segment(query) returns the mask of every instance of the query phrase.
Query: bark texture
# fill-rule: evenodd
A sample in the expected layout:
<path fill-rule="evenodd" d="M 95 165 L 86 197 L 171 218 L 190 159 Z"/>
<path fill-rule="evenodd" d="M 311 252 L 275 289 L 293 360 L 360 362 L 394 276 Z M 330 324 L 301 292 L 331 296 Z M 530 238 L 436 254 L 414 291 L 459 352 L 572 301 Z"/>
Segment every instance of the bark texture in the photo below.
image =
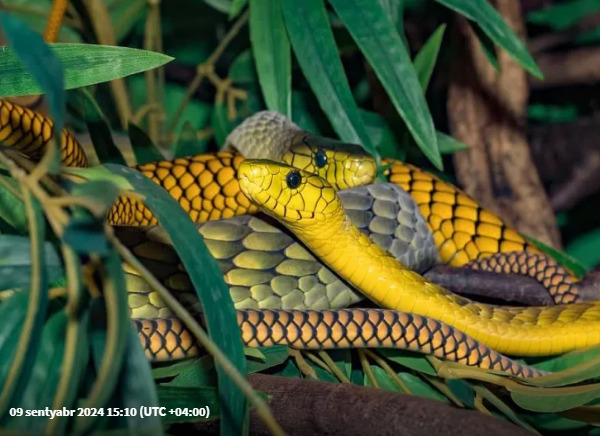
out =
<path fill-rule="evenodd" d="M 326 436 L 415 436 L 426 435 L 449 436 L 526 436 L 530 433 L 510 423 L 471 410 L 459 409 L 446 403 L 369 387 L 362 387 L 350 384 L 341 384 L 260 374 L 252 374 L 247 377 L 254 388 L 271 396 L 270 406 L 275 417 L 289 436 L 321 435 Z M 250 434 L 254 436 L 270 434 L 253 410 L 250 419 Z M 219 430 L 218 422 L 196 424 L 196 429 L 207 435 L 217 435 Z"/>
<path fill-rule="evenodd" d="M 525 129 L 528 94 L 528 81 L 525 71 L 503 50 L 496 51 L 501 72 L 495 70 L 486 57 L 474 32 L 465 19 L 458 16 L 460 32 L 457 36 L 461 42 L 461 49 L 457 51 L 457 57 L 449 88 L 448 113 L 451 131 L 454 136 L 468 145 L 471 149 L 454 155 L 457 177 L 466 192 L 518 230 L 556 248 L 561 248 L 560 236 L 553 212 L 531 157 Z M 499 0 L 494 3 L 498 10 L 519 36 L 524 37 L 524 27 L 519 3 L 512 0 Z"/>

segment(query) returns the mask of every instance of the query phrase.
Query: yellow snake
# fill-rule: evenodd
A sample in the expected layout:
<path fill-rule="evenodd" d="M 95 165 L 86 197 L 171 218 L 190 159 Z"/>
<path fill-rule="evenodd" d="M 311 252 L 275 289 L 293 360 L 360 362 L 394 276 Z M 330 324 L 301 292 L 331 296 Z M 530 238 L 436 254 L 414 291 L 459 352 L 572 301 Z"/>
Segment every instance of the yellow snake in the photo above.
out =
<path fill-rule="evenodd" d="M 408 269 L 357 229 L 347 217 L 334 188 L 318 176 L 286 165 L 266 160 L 245 160 L 237 171 L 241 189 L 260 209 L 278 220 L 297 236 L 314 254 L 349 283 L 379 305 L 386 308 L 403 311 L 439 320 L 468 334 L 483 344 L 502 353 L 524 356 L 539 356 L 556 354 L 600 344 L 600 303 L 583 303 L 541 307 L 513 308 L 476 303 L 455 295 L 444 289 L 427 281 L 416 273 Z"/>
<path fill-rule="evenodd" d="M 441 323 L 434 323 L 443 336 L 436 336 L 433 331 L 414 325 L 419 317 L 382 310 L 352 310 L 343 312 L 354 325 L 360 318 L 364 329 L 358 329 L 362 336 L 352 338 L 343 336 L 333 325 L 340 326 L 335 312 L 295 311 L 267 311 L 263 314 L 270 323 L 259 328 L 261 320 L 247 315 L 255 312 L 240 312 L 238 318 L 246 343 L 286 343 L 297 346 L 299 341 L 307 348 L 320 348 L 352 346 L 397 346 L 415 350 L 414 340 L 422 350 L 446 358 L 521 375 L 537 375 L 533 371 L 502 357 L 492 358 L 493 352 Z M 239 155 L 224 153 L 214 155 L 150 164 L 150 175 L 173 195 L 195 220 L 213 219 L 218 216 L 201 216 L 202 209 L 194 209 L 194 199 L 201 196 L 201 202 L 210 201 L 212 209 L 222 209 L 219 217 L 253 212 L 252 205 L 246 202 L 241 210 L 233 209 L 232 197 L 241 202 L 246 198 L 240 196 L 236 173 L 243 160 Z M 2 128 L 0 138 L 4 143 L 30 155 L 39 156 L 47 144 L 50 121 L 28 110 L 3 101 L 0 110 Z M 338 189 L 369 182 L 373 178 L 374 164 L 369 158 L 334 149 L 325 151 L 329 163 L 316 170 L 327 171 L 337 184 Z M 185 336 L 182 332 L 169 342 L 164 340 L 176 331 L 177 320 L 140 321 L 142 336 L 148 338 L 145 332 L 156 338 L 159 331 L 154 327 L 159 326 L 175 329 L 162 332 L 159 347 L 146 347 L 151 356 L 160 359 L 160 350 L 170 350 L 167 354 L 172 358 L 186 346 L 188 351 L 194 348 L 181 341 Z M 143 205 L 135 205 L 128 210 L 126 205 L 135 203 L 126 197 L 113 208 L 111 220 L 112 224 L 121 224 L 118 217 L 128 216 L 131 224 L 144 224 L 152 222 L 153 217 L 145 212 Z M 316 150 L 310 145 L 311 136 L 294 127 L 291 135 L 283 129 L 288 147 L 282 149 L 282 160 L 290 162 L 298 157 L 297 150 L 290 151 L 295 145 L 311 153 L 322 153 L 322 149 Z M 73 137 L 65 129 L 62 136 L 62 154 L 65 164 L 75 166 L 86 166 L 85 155 Z M 405 330 L 402 336 L 394 336 L 390 343 L 387 335 L 394 331 L 392 325 L 385 326 L 382 321 L 373 325 L 381 329 L 367 339 L 363 336 L 374 332 L 367 328 L 372 320 L 371 316 L 391 317 Z M 310 324 L 310 328 L 302 329 L 302 334 L 293 339 L 274 328 L 285 319 L 300 327 Z M 196 186 L 205 190 L 191 200 L 187 198 L 188 192 Z M 221 192 L 214 189 L 215 184 L 225 187 L 223 202 L 218 199 Z M 462 340 L 448 342 L 443 335 L 449 335 Z M 212 175 L 203 182 L 202 178 L 208 169 Z M 259 324 L 248 326 L 248 322 L 255 320 Z M 189 208 L 185 207 L 186 203 L 182 199 L 188 200 Z M 347 325 L 341 331 L 348 333 Z M 20 128 L 21 134 L 13 134 Z M 202 204 L 207 210 L 209 204 Z M 192 211 L 198 212 L 194 218 Z M 148 168 L 138 167 L 143 171 Z M 424 320 L 425 325 L 431 321 Z"/>

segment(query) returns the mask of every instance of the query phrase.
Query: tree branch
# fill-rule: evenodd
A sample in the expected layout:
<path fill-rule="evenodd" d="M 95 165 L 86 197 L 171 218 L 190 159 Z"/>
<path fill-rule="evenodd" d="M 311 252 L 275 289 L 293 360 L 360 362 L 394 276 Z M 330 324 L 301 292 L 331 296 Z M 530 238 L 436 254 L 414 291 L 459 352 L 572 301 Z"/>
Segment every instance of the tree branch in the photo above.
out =
<path fill-rule="evenodd" d="M 446 403 L 385 390 L 348 384 L 341 384 L 260 374 L 252 374 L 247 377 L 254 388 L 271 396 L 270 406 L 277 420 L 289 436 L 321 435 L 336 436 L 340 435 L 349 436 L 413 436 L 434 434 L 440 436 L 476 436 L 484 434 L 488 436 L 525 436 L 531 434 L 521 428 L 507 422 L 471 410 L 459 409 Z M 250 415 L 250 434 L 254 436 L 270 435 L 254 411 Z M 218 422 L 196 424 L 195 428 L 205 435 L 217 435 L 219 430 Z"/>
<path fill-rule="evenodd" d="M 560 248 L 560 236 L 552 210 L 532 160 L 525 134 L 526 112 L 528 89 L 526 74 L 504 50 L 497 53 L 501 73 L 496 72 L 487 59 L 475 34 L 465 19 L 461 17 L 458 24 L 462 34 L 461 45 L 466 49 L 459 50 L 451 80 L 448 102 L 448 114 L 451 131 L 455 137 L 470 146 L 470 150 L 454 154 L 454 160 L 457 177 L 467 193 L 501 217 L 508 225 L 547 244 Z M 506 0 L 496 1 L 500 13 L 519 35 L 524 35 L 524 27 L 518 2 Z"/>

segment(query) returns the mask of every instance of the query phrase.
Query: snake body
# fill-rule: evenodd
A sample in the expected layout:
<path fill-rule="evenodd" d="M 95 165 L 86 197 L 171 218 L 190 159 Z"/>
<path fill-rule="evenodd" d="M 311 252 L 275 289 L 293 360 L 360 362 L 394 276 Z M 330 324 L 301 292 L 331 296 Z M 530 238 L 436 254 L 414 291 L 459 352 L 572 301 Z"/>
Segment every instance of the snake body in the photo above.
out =
<path fill-rule="evenodd" d="M 238 321 L 247 344 L 285 343 L 298 344 L 293 338 L 293 328 L 305 335 L 309 333 L 315 336 L 302 336 L 304 346 L 315 348 L 334 348 L 342 346 L 393 346 L 424 351 L 431 350 L 435 354 L 460 361 L 466 358 L 465 363 L 507 371 L 512 374 L 529 375 L 534 376 L 539 374 L 520 365 L 498 355 L 461 332 L 438 321 L 431 321 L 443 335 L 435 334 L 427 327 L 429 322 L 417 316 L 386 310 L 369 312 L 359 309 L 350 309 L 342 312 L 304 311 L 278 311 L 266 310 L 259 312 L 248 310 L 238 312 Z M 148 172 L 156 174 L 159 183 L 170 192 L 190 214 L 196 220 L 200 221 L 253 212 L 251 204 L 238 196 L 240 187 L 235 183 L 240 174 L 239 168 L 245 165 L 240 156 L 233 153 L 227 153 L 207 158 L 188 158 L 179 162 L 151 164 Z M 333 177 L 337 189 L 368 183 L 374 165 L 372 160 L 356 156 L 348 160 L 349 152 L 334 149 L 327 153 L 332 159 L 325 169 L 321 168 L 317 173 L 325 171 L 324 177 Z M 186 333 L 177 326 L 177 320 L 140 320 L 140 336 L 143 341 L 148 338 L 144 325 L 149 323 L 157 328 L 151 329 L 153 341 L 157 340 L 168 348 L 175 350 Z M 116 205 L 111 220 L 116 225 L 117 218 L 125 215 L 134 216 L 127 223 L 131 225 L 150 224 L 152 218 L 142 209 L 131 206 L 128 213 L 126 203 L 133 200 L 125 198 L 124 203 Z M 20 138 L 14 138 L 4 143 L 35 157 L 35 153 L 41 154 L 48 143 L 45 135 L 38 135 L 41 139 L 21 145 L 29 139 L 29 131 Z M 64 162 L 74 166 L 85 166 L 86 162 L 81 159 L 79 145 L 64 132 L 61 150 Z M 312 148 L 310 135 L 295 128 L 293 134 L 287 141 L 292 146 L 308 148 L 308 153 L 301 159 L 305 162 L 311 159 Z M 20 121 L 32 116 L 25 111 L 21 111 L 14 106 L 4 106 L 11 110 L 10 116 L 13 130 L 18 127 Z M 390 342 L 385 340 L 390 331 L 382 320 L 389 320 L 399 323 L 405 333 L 394 334 L 395 339 Z M 282 153 L 282 161 L 297 159 L 299 153 L 288 150 Z M 198 194 L 202 199 L 191 195 L 196 186 L 207 190 Z M 439 340 L 442 344 L 456 342 L 456 347 L 439 348 Z M 219 195 L 225 186 L 229 186 L 227 195 L 221 200 Z M 193 206 L 194 201 L 200 201 L 206 210 Z M 202 181 L 207 167 L 212 176 Z M 369 314 L 369 323 L 355 321 L 364 319 L 365 314 Z M 38 124 L 32 122 L 28 129 L 39 129 Z M 349 184 L 344 180 L 348 174 L 354 177 Z M 213 209 L 220 209 L 224 213 L 211 215 Z M 234 206 L 239 204 L 243 207 L 237 212 Z M 165 340 L 170 337 L 175 338 L 174 342 Z M 235 169 L 236 159 L 241 163 Z M 150 348 L 146 346 L 147 352 L 152 355 Z M 259 318 L 254 317 L 257 312 L 261 314 Z M 371 318 L 372 313 L 380 317 Z M 433 341 L 427 349 L 428 341 Z"/>
<path fill-rule="evenodd" d="M 526 356 L 551 355 L 600 344 L 600 303 L 582 303 L 545 307 L 511 308 L 476 303 L 455 295 L 444 289 L 427 281 L 423 277 L 407 268 L 379 247 L 352 225 L 346 215 L 334 188 L 316 175 L 298 170 L 286 165 L 264 160 L 245 160 L 237 171 L 242 190 L 261 210 L 277 219 L 291 231 L 320 259 L 349 283 L 382 307 L 425 316 L 444 322 L 470 335 L 484 344 L 502 353 Z"/>
<path fill-rule="evenodd" d="M 218 262 L 237 309 L 342 309 L 361 301 L 365 296 L 355 291 L 316 258 L 277 223 L 260 216 L 245 215 L 223 220 L 196 224 L 211 254 Z M 412 198 L 395 184 L 374 184 L 338 192 L 339 197 L 353 224 L 372 240 L 413 271 L 423 272 L 440 261 L 431 235 Z M 153 273 L 167 287 L 189 308 L 197 308 L 199 303 L 190 281 L 165 231 L 160 227 L 115 227 L 116 235 Z M 127 268 L 127 276 L 130 307 L 135 318 L 167 317 L 173 315 L 165 303 L 134 270 Z"/>

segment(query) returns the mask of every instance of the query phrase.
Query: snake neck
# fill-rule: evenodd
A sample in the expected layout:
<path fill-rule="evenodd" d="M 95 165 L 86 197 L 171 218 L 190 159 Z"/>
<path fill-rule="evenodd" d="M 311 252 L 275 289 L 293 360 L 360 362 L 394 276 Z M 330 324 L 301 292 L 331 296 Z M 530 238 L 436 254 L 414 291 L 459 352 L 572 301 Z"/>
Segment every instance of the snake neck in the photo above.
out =
<path fill-rule="evenodd" d="M 370 299 L 382 307 L 427 316 L 446 323 L 468 334 L 488 346 L 502 353 L 528 356 L 551 355 L 600 344 L 600 304 L 574 304 L 545 307 L 519 307 L 515 308 L 495 306 L 477 303 L 455 295 L 445 289 L 433 284 L 407 268 L 379 247 L 352 225 L 347 217 L 338 215 L 328 218 L 327 224 L 317 227 L 316 223 L 304 226 L 296 224 L 289 227 L 309 249 L 342 278 Z"/>

